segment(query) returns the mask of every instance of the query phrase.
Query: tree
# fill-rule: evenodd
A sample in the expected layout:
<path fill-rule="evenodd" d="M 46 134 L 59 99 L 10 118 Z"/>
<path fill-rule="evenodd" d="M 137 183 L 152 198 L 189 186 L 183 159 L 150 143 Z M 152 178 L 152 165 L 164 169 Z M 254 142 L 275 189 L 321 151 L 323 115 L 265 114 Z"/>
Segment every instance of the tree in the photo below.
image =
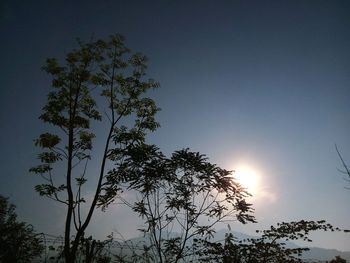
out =
<path fill-rule="evenodd" d="M 332 263 L 347 263 L 345 262 L 347 261 L 339 256 L 335 256 L 337 257 L 329 262 Z"/>
<path fill-rule="evenodd" d="M 106 189 L 105 194 L 101 200 L 103 205 L 107 205 L 116 198 L 120 198 L 145 220 L 145 228 L 140 229 L 150 240 L 151 245 L 145 248 L 154 252 L 154 262 L 189 262 L 190 258 L 194 256 L 192 244 L 194 239 L 209 239 L 216 232 L 213 228 L 217 223 L 237 220 L 242 223 L 255 222 L 254 217 L 250 214 L 253 210 L 250 204 L 246 203 L 245 198 L 250 195 L 230 176 L 231 172 L 210 163 L 205 156 L 187 149 L 174 152 L 170 158 L 166 158 L 156 146 L 141 143 L 128 148 L 125 152 L 115 152 L 115 159 L 119 169 L 110 171 L 107 177 Z M 120 194 L 122 190 L 132 191 L 137 196 L 136 200 L 127 200 Z"/>
<path fill-rule="evenodd" d="M 31 262 L 35 258 L 40 256 L 44 248 L 41 240 L 38 234 L 34 230 L 32 226 L 26 223 L 17 221 L 17 216 L 15 212 L 15 206 L 9 203 L 7 198 L 1 195 L 0 196 L 0 262 L 16 262 L 20 263 L 25 262 Z"/>
<path fill-rule="evenodd" d="M 100 263 L 107 263 L 111 262 L 111 258 L 110 256 L 111 252 L 109 250 L 109 246 L 113 240 L 113 236 L 109 236 L 108 239 L 103 241 L 95 240 L 91 236 L 87 238 L 82 238 L 81 243 L 79 249 L 79 251 L 82 256 L 81 257 L 85 260 L 82 262 L 89 263 L 97 262 Z"/>
<path fill-rule="evenodd" d="M 139 53 L 131 54 L 129 49 L 125 46 L 123 37 L 119 35 L 111 35 L 107 41 L 101 40 L 89 43 L 78 42 L 78 49 L 72 51 L 67 54 L 63 66 L 54 58 L 49 58 L 43 68 L 52 78 L 52 91 L 48 93 L 47 102 L 40 116 L 40 120 L 51 125 L 50 132 L 42 133 L 34 144 L 44 150 L 37 156 L 41 164 L 29 170 L 34 173 L 39 174 L 45 182 L 35 187 L 38 193 L 62 204 L 66 207 L 66 214 L 64 234 L 64 256 L 67 263 L 75 262 L 78 247 L 90 222 L 97 205 L 105 181 L 109 163 L 113 158 L 114 152 L 123 152 L 125 148 L 136 143 L 144 142 L 146 133 L 154 130 L 159 126 L 154 117 L 158 109 L 152 99 L 143 96 L 148 90 L 158 87 L 158 83 L 151 79 L 145 80 L 147 58 Z M 96 162 L 100 162 L 98 172 L 93 176 L 96 180 L 94 195 L 90 203 L 84 197 L 83 187 L 88 176 L 92 176 L 88 171 L 88 163 L 93 156 Z M 101 153 L 96 152 L 92 155 L 93 141 L 97 129 L 107 131 L 107 135 L 101 135 L 104 141 L 104 148 Z"/>
<path fill-rule="evenodd" d="M 300 220 L 302 221 L 290 222 L 286 222 L 278 223 L 277 226 L 271 226 L 270 229 L 256 232 L 261 233 L 261 237 L 255 238 L 250 238 L 238 241 L 234 239 L 231 233 L 227 234 L 224 243 L 216 242 L 200 242 L 198 251 L 201 256 L 199 260 L 201 262 L 209 262 L 214 259 L 218 262 L 227 263 L 225 262 L 238 263 L 283 263 L 287 262 L 292 263 L 299 263 L 303 262 L 301 258 L 302 253 L 310 249 L 306 247 L 302 247 L 292 248 L 288 247 L 286 242 L 290 240 L 302 240 L 308 242 L 313 242 L 309 237 L 310 232 L 315 231 L 342 231 L 341 229 L 334 227 L 323 220 L 317 221 L 310 221 Z"/>

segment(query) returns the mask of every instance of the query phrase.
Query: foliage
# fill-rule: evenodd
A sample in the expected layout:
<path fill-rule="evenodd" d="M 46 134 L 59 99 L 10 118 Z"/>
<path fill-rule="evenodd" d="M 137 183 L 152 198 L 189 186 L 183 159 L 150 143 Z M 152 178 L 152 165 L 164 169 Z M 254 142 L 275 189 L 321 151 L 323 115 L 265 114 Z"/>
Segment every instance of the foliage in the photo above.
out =
<path fill-rule="evenodd" d="M 347 261 L 339 256 L 335 256 L 337 257 L 329 262 L 332 263 L 347 263 L 345 262 Z"/>
<path fill-rule="evenodd" d="M 91 263 L 95 262 L 102 263 L 107 263 L 111 262 L 111 258 L 109 249 L 108 245 L 109 246 L 113 239 L 111 235 L 107 240 L 101 241 L 93 239 L 91 235 L 90 237 L 81 239 L 81 243 L 79 248 L 78 257 L 82 258 L 84 263 Z"/>
<path fill-rule="evenodd" d="M 231 172 L 210 163 L 205 156 L 187 149 L 174 152 L 170 158 L 166 158 L 156 146 L 141 143 L 129 148 L 123 152 L 114 152 L 114 158 L 119 169 L 109 171 L 107 178 L 107 182 L 104 189 L 105 193 L 100 203 L 105 206 L 116 198 L 120 198 L 134 210 L 140 217 L 144 218 L 146 227 L 140 230 L 151 239 L 150 246 L 145 248 L 152 251 L 155 256 L 153 262 L 178 262 L 182 260 L 189 261 L 189 255 L 193 255 L 191 243 L 193 238 L 210 239 L 215 232 L 213 228 L 216 223 L 237 220 L 242 223 L 255 222 L 254 218 L 251 214 L 252 210 L 251 205 L 245 202 L 245 198 L 250 195 L 230 176 Z M 120 193 L 124 189 L 135 192 L 137 200 L 125 200 Z"/>
<path fill-rule="evenodd" d="M 104 183 L 108 162 L 112 160 L 115 152 L 123 152 L 127 146 L 144 141 L 147 131 L 153 131 L 159 126 L 154 117 L 158 109 L 152 99 L 145 97 L 144 93 L 159 86 L 153 79 L 145 80 L 147 58 L 139 53 L 131 54 L 129 49 L 125 46 L 123 37 L 119 35 L 112 35 L 107 41 L 99 40 L 89 43 L 78 42 L 78 49 L 72 51 L 67 54 L 62 65 L 55 59 L 49 58 L 43 68 L 52 78 L 52 89 L 49 93 L 40 118 L 43 122 L 51 125 L 50 132 L 46 132 L 40 135 L 34 144 L 44 150 L 37 156 L 41 164 L 30 169 L 31 172 L 38 174 L 44 179 L 44 183 L 36 186 L 35 190 L 41 195 L 52 199 L 66 206 L 66 215 L 64 245 L 64 253 L 66 262 L 75 262 L 76 255 L 80 241 L 92 217 Z M 94 156 L 100 164 L 97 172 L 94 176 L 97 180 L 95 187 L 95 193 L 90 203 L 84 196 L 82 189 L 87 180 L 87 169 L 88 163 Z M 107 131 L 105 136 L 100 138 L 104 143 L 104 150 L 100 153 L 96 152 L 92 155 L 94 137 L 98 135 L 94 130 Z"/>
<path fill-rule="evenodd" d="M 302 220 L 295 222 L 286 222 L 278 223 L 276 227 L 272 225 L 269 230 L 258 231 L 256 232 L 263 234 L 258 238 L 248 238 L 247 240 L 236 241 L 231 233 L 227 234 L 223 244 L 219 242 L 199 241 L 196 245 L 198 253 L 200 256 L 200 262 L 211 262 L 215 259 L 218 262 L 227 263 L 225 262 L 240 263 L 281 263 L 288 262 L 292 263 L 303 262 L 300 258 L 303 252 L 308 251 L 310 248 L 303 248 L 299 247 L 295 248 L 289 248 L 286 243 L 288 240 L 301 240 L 309 242 L 313 242 L 309 237 L 310 232 L 319 230 L 328 231 L 342 231 L 338 228 L 335 228 L 323 220 L 319 221 L 308 221 Z"/>
<path fill-rule="evenodd" d="M 43 248 L 42 242 L 38 234 L 34 230 L 32 226 L 26 223 L 17 221 L 17 216 L 15 212 L 15 206 L 9 203 L 7 198 L 1 195 L 0 196 L 0 262 L 31 262 L 35 258 L 41 255 Z"/>

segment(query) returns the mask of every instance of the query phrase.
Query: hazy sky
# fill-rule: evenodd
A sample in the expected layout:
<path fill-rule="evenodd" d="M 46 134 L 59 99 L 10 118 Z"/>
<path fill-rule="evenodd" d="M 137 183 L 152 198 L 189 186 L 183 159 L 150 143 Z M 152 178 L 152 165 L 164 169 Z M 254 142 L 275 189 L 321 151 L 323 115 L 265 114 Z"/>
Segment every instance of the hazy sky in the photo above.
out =
<path fill-rule="evenodd" d="M 32 187 L 41 181 L 34 175 L 28 173 L 28 169 L 37 163 L 33 139 L 48 128 L 37 120 L 50 87 L 49 77 L 40 69 L 47 57 L 61 57 L 75 45 L 75 39 L 103 38 L 114 33 L 121 33 L 126 37 L 128 46 L 135 51 L 141 51 L 149 57 L 149 75 L 160 82 L 161 88 L 152 94 L 162 111 L 157 115 L 162 127 L 149 138 L 167 154 L 184 147 L 207 154 L 212 161 L 227 169 L 248 168 L 254 171 L 258 180 L 253 192 L 253 202 L 259 224 L 245 226 L 235 225 L 235 230 L 249 233 L 280 221 L 307 219 L 325 219 L 336 226 L 350 229 L 350 191 L 344 188 L 347 184 L 337 170 L 341 165 L 333 145 L 338 144 L 346 160 L 350 161 L 350 1 L 189 1 L 26 1 L 4 1 L 0 3 L 0 59 L 0 100 L 0 162 L 2 167 L 0 177 L 0 194 L 9 196 L 16 205 L 21 219 L 33 224 L 38 231 L 56 234 L 63 230 L 64 211 L 59 205 L 38 196 Z M 136 219 L 119 207 L 112 206 L 110 211 L 97 216 L 89 229 L 102 238 L 115 229 L 126 235 L 136 235 Z M 350 251 L 350 234 L 316 235 L 313 245 Z"/>

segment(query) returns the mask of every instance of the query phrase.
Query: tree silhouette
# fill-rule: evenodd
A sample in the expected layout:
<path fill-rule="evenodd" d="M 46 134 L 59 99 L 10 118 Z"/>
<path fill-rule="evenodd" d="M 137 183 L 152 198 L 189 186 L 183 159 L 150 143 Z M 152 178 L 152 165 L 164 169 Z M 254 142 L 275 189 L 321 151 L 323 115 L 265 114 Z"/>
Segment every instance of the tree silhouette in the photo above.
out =
<path fill-rule="evenodd" d="M 335 256 L 337 257 L 329 262 L 332 263 L 347 263 L 345 262 L 347 261 L 339 256 Z"/>
<path fill-rule="evenodd" d="M 117 162 L 121 162 L 120 169 L 110 171 L 107 178 L 106 191 L 102 203 L 105 205 L 116 198 L 120 198 L 145 220 L 145 228 L 140 229 L 150 240 L 150 246 L 146 248 L 152 251 L 155 256 L 153 262 L 188 262 L 194 255 L 192 246 L 193 238 L 206 239 L 212 237 L 215 232 L 214 227 L 217 223 L 237 220 L 242 223 L 255 222 L 254 218 L 251 214 L 253 210 L 250 204 L 246 203 L 245 198 L 250 195 L 230 176 L 231 172 L 210 163 L 205 156 L 187 149 L 174 152 L 170 158 L 166 158 L 156 146 L 141 143 L 133 147 L 129 147 L 127 151 L 116 153 L 115 158 Z M 137 196 L 136 201 L 124 199 L 122 195 L 118 195 L 122 189 L 133 192 Z"/>
<path fill-rule="evenodd" d="M 35 187 L 37 192 L 66 206 L 66 214 L 64 234 L 64 255 L 67 263 L 75 262 L 76 255 L 80 240 L 84 237 L 84 233 L 90 222 L 100 196 L 105 179 L 108 162 L 112 160 L 115 152 L 123 152 L 128 146 L 138 142 L 143 142 L 147 131 L 153 131 L 159 126 L 153 117 L 158 110 L 153 100 L 144 96 L 145 92 L 159 86 L 153 79 L 145 80 L 147 58 L 137 53 L 131 54 L 129 49 L 125 46 L 123 37 L 119 35 L 112 35 L 107 41 L 101 40 L 89 43 L 78 42 L 78 49 L 72 51 L 67 54 L 62 66 L 56 59 L 49 58 L 43 68 L 52 78 L 52 89 L 49 93 L 40 119 L 54 127 L 48 132 L 41 134 L 34 143 L 44 150 L 38 156 L 41 164 L 29 170 L 39 175 L 44 179 L 44 183 Z M 94 176 L 97 180 L 95 186 L 95 192 L 91 201 L 85 199 L 82 188 L 90 174 L 88 170 L 88 162 L 94 157 L 100 163 L 98 171 Z M 99 123 L 100 129 L 108 133 L 101 138 L 104 143 L 104 149 L 100 152 L 95 152 L 92 156 L 93 140 L 97 134 L 93 128 L 97 129 Z"/>
<path fill-rule="evenodd" d="M 238 241 L 234 239 L 233 235 L 231 233 L 227 234 L 224 243 L 218 242 L 200 241 L 197 245 L 197 249 L 199 256 L 199 262 L 213 262 L 211 261 L 226 263 L 226 262 L 237 263 L 283 263 L 287 262 L 292 263 L 300 263 L 304 261 L 300 258 L 302 253 L 310 249 L 306 247 L 302 247 L 292 248 L 288 247 L 286 242 L 290 240 L 301 240 L 309 242 L 313 241 L 309 238 L 309 234 L 314 231 L 342 231 L 341 229 L 334 227 L 323 220 L 317 221 L 310 221 L 300 220 L 302 221 L 290 222 L 286 222 L 278 223 L 277 226 L 271 226 L 270 229 L 256 232 L 261 233 L 261 237 L 255 238 L 250 238 Z"/>
<path fill-rule="evenodd" d="M 41 255 L 44 248 L 38 234 L 34 230 L 32 226 L 26 223 L 17 221 L 17 216 L 15 212 L 15 206 L 9 203 L 7 198 L 1 195 L 0 196 L 0 262 L 16 262 L 20 263 L 25 262 L 31 262 L 35 258 Z"/>

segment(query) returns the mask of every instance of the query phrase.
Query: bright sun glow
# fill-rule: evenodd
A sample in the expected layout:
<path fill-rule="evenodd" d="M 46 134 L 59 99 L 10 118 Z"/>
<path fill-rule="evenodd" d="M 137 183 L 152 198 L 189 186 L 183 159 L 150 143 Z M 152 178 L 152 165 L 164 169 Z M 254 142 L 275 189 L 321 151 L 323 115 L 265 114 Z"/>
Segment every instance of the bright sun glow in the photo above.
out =
<path fill-rule="evenodd" d="M 235 171 L 232 175 L 237 181 L 239 183 L 245 188 L 246 188 L 248 192 L 254 195 L 256 193 L 259 181 L 259 179 L 258 175 L 256 171 L 248 167 L 244 166 L 243 166 L 235 169 Z"/>

